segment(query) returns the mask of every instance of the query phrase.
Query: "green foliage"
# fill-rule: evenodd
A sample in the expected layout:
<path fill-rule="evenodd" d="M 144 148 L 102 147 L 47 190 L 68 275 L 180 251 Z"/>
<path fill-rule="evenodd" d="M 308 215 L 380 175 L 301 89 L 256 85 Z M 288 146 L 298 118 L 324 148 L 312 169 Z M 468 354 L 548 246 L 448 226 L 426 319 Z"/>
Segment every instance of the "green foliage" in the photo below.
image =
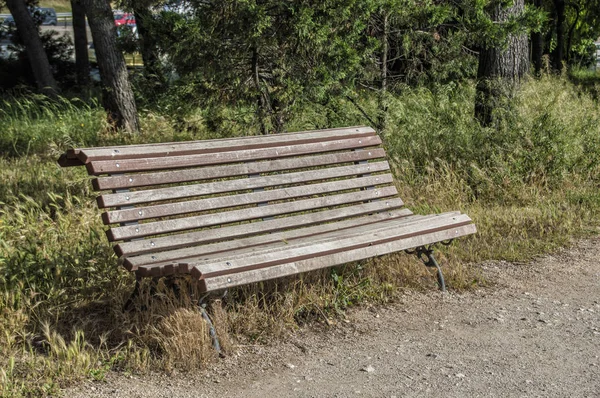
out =
<path fill-rule="evenodd" d="M 483 46 L 503 46 L 509 34 L 530 29 L 539 29 L 544 19 L 543 14 L 530 8 L 500 24 L 491 20 L 485 10 L 497 3 L 491 1 L 450 3 L 446 2 L 403 0 L 332 0 L 324 2 L 304 1 L 279 2 L 246 0 L 242 1 L 190 1 L 190 12 L 182 14 L 164 10 L 148 25 L 168 58 L 175 80 L 167 94 L 178 105 L 200 104 L 205 108 L 213 108 L 210 114 L 219 114 L 222 108 L 242 106 L 254 112 L 254 123 L 262 133 L 285 131 L 295 112 L 315 102 L 327 107 L 344 96 L 355 98 L 364 87 L 379 91 L 384 83 L 389 91 L 400 92 L 407 86 L 444 84 L 452 81 L 459 82 L 475 76 L 477 49 Z M 384 52 L 387 60 L 383 73 Z"/>
<path fill-rule="evenodd" d="M 90 223 L 93 207 L 87 206 L 82 208 L 77 197 L 62 196 L 49 192 L 48 199 L 40 203 L 27 196 L 8 197 L 0 212 L 1 219 L 0 232 L 1 241 L 0 246 L 0 279 L 5 290 L 21 289 L 38 294 L 39 301 L 60 302 L 65 296 L 71 299 L 81 299 L 89 286 L 110 282 L 110 270 L 114 267 L 113 255 L 108 244 L 102 244 L 103 231 L 99 223 Z M 88 225 L 86 234 L 76 234 L 72 232 L 78 224 Z M 28 234 L 22 235 L 25 230 L 29 230 Z M 36 229 L 30 229 L 34 224 Z"/>
<path fill-rule="evenodd" d="M 119 47 L 123 52 L 131 54 L 140 51 L 140 42 L 134 30 L 130 26 L 126 25 L 122 25 L 116 28 L 118 33 L 117 38 L 117 43 Z"/>
<path fill-rule="evenodd" d="M 399 168 L 399 174 L 418 177 L 424 170 L 437 164 L 446 165 L 460 174 L 460 178 L 467 182 L 473 198 L 504 203 L 518 199 L 520 187 L 532 185 L 546 189 L 558 186 L 572 180 L 575 175 L 587 181 L 597 181 L 600 162 L 600 123 L 597 102 L 586 96 L 582 97 L 574 87 L 559 79 L 545 77 L 539 82 L 528 82 L 516 98 L 515 113 L 504 115 L 503 122 L 498 129 L 479 127 L 473 120 L 472 98 L 474 94 L 473 84 L 461 85 L 455 88 L 447 86 L 432 90 L 421 88 L 405 94 L 403 98 L 392 102 L 390 119 L 395 128 L 387 134 L 387 142 Z"/>
<path fill-rule="evenodd" d="M 364 35 L 371 6 L 369 2 L 350 0 L 332 0 L 324 2 L 304 2 L 248 1 L 213 1 L 193 2 L 193 15 L 184 16 L 164 11 L 155 26 L 173 65 L 184 82 L 195 87 L 193 93 L 198 99 L 207 95 L 204 105 L 235 104 L 258 105 L 259 112 L 257 116 L 264 130 L 282 131 L 291 112 L 310 101 L 323 102 L 332 91 L 343 92 L 359 71 L 369 52 L 370 40 Z"/>
<path fill-rule="evenodd" d="M 17 98 L 15 94 L 0 99 L 0 118 L 3 124 L 0 133 L 0 151 L 5 156 L 22 156 L 31 153 L 46 152 L 50 146 L 60 151 L 69 147 L 85 145 L 91 146 L 98 142 L 98 135 L 105 130 L 105 118 L 103 113 L 95 103 L 89 105 L 77 99 L 70 100 L 64 97 L 57 100 L 50 100 L 43 96 L 25 93 Z"/>
<path fill-rule="evenodd" d="M 595 42 L 600 35 L 600 1 L 596 0 L 573 0 L 566 3 L 567 44 L 567 60 L 571 66 L 588 67 L 595 64 Z"/>

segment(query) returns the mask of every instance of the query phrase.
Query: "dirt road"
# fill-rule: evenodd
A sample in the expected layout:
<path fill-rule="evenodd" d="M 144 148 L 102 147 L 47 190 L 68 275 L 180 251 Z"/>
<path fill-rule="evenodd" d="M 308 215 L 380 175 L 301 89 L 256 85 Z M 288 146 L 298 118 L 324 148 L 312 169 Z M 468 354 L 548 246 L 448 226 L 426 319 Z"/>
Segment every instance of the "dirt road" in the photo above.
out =
<path fill-rule="evenodd" d="M 105 382 L 88 382 L 65 394 L 71 397 L 297 397 L 600 397 L 600 239 L 581 241 L 575 247 L 528 264 L 490 263 L 481 265 L 483 271 L 496 286 L 466 294 L 406 293 L 398 303 L 384 308 L 363 308 L 349 313 L 347 321 L 325 330 L 303 330 L 268 346 L 240 347 L 238 353 L 218 362 L 205 372 L 168 377 L 164 375 L 134 376 L 110 375 Z"/>

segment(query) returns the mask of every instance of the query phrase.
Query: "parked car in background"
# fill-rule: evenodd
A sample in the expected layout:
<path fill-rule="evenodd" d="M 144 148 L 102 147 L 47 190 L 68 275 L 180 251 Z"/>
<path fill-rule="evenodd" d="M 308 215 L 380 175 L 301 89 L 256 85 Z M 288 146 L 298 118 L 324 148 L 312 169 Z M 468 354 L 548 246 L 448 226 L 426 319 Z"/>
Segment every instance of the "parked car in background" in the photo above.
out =
<path fill-rule="evenodd" d="M 30 9 L 31 14 L 34 19 L 38 24 L 42 25 L 46 25 L 57 26 L 57 16 L 56 12 L 54 8 L 40 7 L 35 7 Z M 14 16 L 10 15 L 4 19 L 3 23 L 4 25 L 15 26 Z"/>
<path fill-rule="evenodd" d="M 131 13 L 127 13 L 120 11 L 114 11 L 114 15 L 115 25 L 118 26 L 135 26 L 136 24 L 135 18 L 133 14 Z"/>
<path fill-rule="evenodd" d="M 34 9 L 34 13 L 39 13 L 41 18 L 42 24 L 43 25 L 47 25 L 56 26 L 57 24 L 57 16 L 56 12 L 54 8 L 47 8 L 43 7 L 45 8 L 38 8 Z"/>

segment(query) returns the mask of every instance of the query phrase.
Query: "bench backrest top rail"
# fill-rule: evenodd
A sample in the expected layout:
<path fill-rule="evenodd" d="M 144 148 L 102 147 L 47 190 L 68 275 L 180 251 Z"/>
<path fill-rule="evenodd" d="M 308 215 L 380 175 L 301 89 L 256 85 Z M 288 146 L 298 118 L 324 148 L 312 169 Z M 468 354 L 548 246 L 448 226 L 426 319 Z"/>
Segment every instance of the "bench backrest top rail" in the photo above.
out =
<path fill-rule="evenodd" d="M 86 164 L 92 161 L 130 159 L 156 157 L 178 156 L 196 154 L 221 152 L 227 150 L 243 150 L 274 147 L 293 143 L 298 144 L 320 142 L 345 138 L 356 138 L 374 136 L 375 132 L 372 128 L 364 126 L 354 126 L 356 127 L 338 128 L 314 131 L 307 131 L 260 136 L 247 136 L 210 140 L 132 145 L 70 149 L 65 155 L 65 159 L 77 160 L 82 164 Z M 73 163 L 66 166 L 77 165 Z"/>
<path fill-rule="evenodd" d="M 380 145 L 382 142 L 378 136 L 368 136 L 359 138 L 345 138 L 307 143 L 287 143 L 283 145 L 264 148 L 246 149 L 235 149 L 231 148 L 218 152 L 155 157 L 99 160 L 92 161 L 86 164 L 87 172 L 93 175 L 162 170 L 207 166 L 276 159 L 290 157 L 338 151 L 348 150 Z"/>

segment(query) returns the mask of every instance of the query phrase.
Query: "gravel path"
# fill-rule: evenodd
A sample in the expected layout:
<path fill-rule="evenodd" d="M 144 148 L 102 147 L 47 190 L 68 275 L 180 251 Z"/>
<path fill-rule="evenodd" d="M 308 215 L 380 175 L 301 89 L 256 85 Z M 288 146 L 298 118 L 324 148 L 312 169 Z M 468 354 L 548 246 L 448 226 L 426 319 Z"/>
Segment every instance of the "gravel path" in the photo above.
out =
<path fill-rule="evenodd" d="M 203 372 L 170 376 L 158 374 L 139 377 L 110 374 L 105 382 L 87 382 L 64 394 L 71 397 L 297 397 L 600 397 L 600 239 L 596 239 L 581 241 L 574 247 L 528 264 L 488 263 L 479 266 L 495 286 L 466 294 L 406 293 L 398 303 L 385 307 L 364 308 L 350 312 L 344 322 L 324 330 L 304 329 L 268 346 L 239 347 L 238 353 L 216 363 Z"/>

